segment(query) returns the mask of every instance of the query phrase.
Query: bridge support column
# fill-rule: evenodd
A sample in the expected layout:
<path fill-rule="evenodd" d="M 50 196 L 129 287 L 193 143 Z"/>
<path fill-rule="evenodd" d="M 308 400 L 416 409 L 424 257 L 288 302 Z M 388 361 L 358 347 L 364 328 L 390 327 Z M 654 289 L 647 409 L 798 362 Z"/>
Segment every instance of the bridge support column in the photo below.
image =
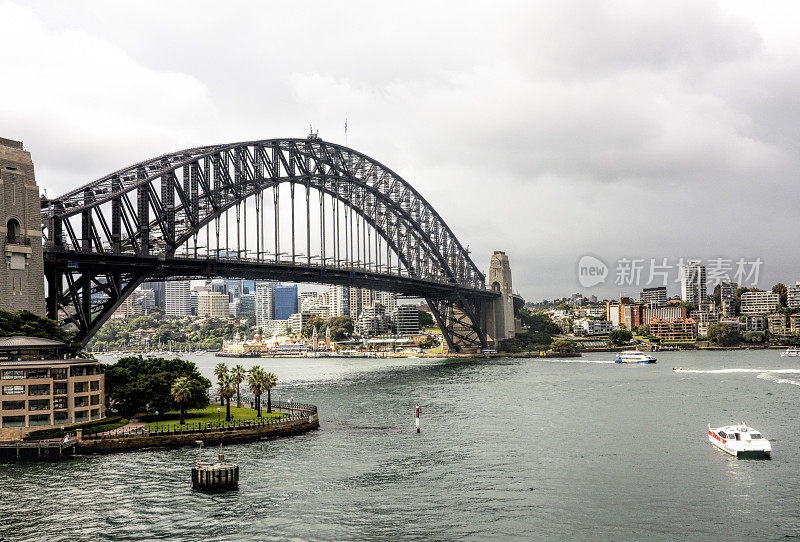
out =
<path fill-rule="evenodd" d="M 0 243 L 2 247 L 0 269 L 0 309 L 11 311 L 28 310 L 39 315 L 45 314 L 44 271 L 42 240 L 42 225 L 39 190 L 35 180 L 33 164 L 29 152 L 24 150 L 21 142 L 0 138 Z"/>
<path fill-rule="evenodd" d="M 488 279 L 488 285 L 491 290 L 497 292 L 501 295 L 487 306 L 485 316 L 487 333 L 490 341 L 495 344 L 500 340 L 515 337 L 515 321 L 511 271 L 508 256 L 502 251 L 495 251 L 491 258 Z"/>

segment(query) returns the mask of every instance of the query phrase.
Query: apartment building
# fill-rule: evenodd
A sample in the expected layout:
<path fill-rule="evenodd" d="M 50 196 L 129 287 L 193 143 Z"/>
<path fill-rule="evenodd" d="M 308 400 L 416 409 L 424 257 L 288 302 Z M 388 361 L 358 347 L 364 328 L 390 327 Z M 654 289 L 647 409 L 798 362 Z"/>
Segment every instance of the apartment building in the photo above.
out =
<path fill-rule="evenodd" d="M 62 359 L 60 352 L 65 345 L 61 342 L 48 339 L 16 336 L 0 338 L 0 439 L 16 439 L 33 430 L 101 419 L 105 416 L 104 378 L 99 361 L 84 359 Z"/>
<path fill-rule="evenodd" d="M 227 293 L 217 292 L 201 292 L 198 296 L 198 305 L 197 312 L 198 316 L 222 318 L 229 316 L 229 297 Z"/>
<path fill-rule="evenodd" d="M 796 282 L 796 284 L 788 287 L 787 292 L 787 306 L 790 308 L 800 308 L 800 282 Z"/>
<path fill-rule="evenodd" d="M 671 322 L 658 318 L 653 318 L 650 322 L 650 333 L 654 336 L 667 341 L 692 341 L 696 339 L 697 335 L 697 322 L 691 318 L 680 318 L 676 319 Z"/>
<path fill-rule="evenodd" d="M 760 314 L 765 314 L 770 313 L 779 307 L 779 294 L 770 292 L 744 292 L 741 297 L 741 312 L 743 315 Z"/>

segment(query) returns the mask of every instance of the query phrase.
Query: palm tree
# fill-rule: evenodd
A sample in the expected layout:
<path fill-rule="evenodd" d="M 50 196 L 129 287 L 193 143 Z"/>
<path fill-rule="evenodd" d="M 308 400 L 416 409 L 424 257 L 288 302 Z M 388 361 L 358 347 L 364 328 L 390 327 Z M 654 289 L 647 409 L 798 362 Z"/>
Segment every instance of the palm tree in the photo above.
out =
<path fill-rule="evenodd" d="M 264 386 L 268 394 L 267 408 L 267 412 L 270 413 L 272 412 L 271 407 L 271 389 L 275 387 L 277 384 L 278 379 L 277 376 L 270 372 L 269 372 L 264 375 Z"/>
<path fill-rule="evenodd" d="M 231 373 L 234 382 L 236 386 L 237 407 L 241 409 L 240 385 L 245 379 L 247 373 L 243 366 L 238 364 L 232 368 Z"/>
<path fill-rule="evenodd" d="M 248 386 L 252 394 L 254 394 L 257 406 L 257 414 L 260 419 L 261 416 L 261 405 L 260 398 L 265 388 L 265 379 L 266 373 L 257 365 L 251 368 L 248 374 Z"/>
<path fill-rule="evenodd" d="M 228 373 L 228 368 L 226 364 L 222 362 L 221 362 L 216 365 L 216 366 L 214 370 L 214 374 L 218 379 L 218 381 L 222 379 L 222 376 Z"/>
<path fill-rule="evenodd" d="M 180 416 L 180 424 L 185 425 L 185 417 L 186 405 L 191 398 L 192 394 L 192 386 L 189 378 L 185 376 L 176 379 L 171 388 L 171 394 L 176 402 L 179 404 Z"/>
<path fill-rule="evenodd" d="M 230 406 L 231 398 L 235 393 L 234 380 L 230 374 L 225 373 L 220 378 L 218 384 L 218 393 L 222 402 L 226 404 L 226 420 L 228 423 L 231 419 Z"/>

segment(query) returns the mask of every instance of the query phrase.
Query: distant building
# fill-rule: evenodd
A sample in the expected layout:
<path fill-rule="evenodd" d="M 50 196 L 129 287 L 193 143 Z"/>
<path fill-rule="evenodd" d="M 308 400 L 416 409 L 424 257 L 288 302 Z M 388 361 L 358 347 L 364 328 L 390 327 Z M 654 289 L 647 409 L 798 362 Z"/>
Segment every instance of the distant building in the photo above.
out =
<path fill-rule="evenodd" d="M 292 334 L 299 335 L 302 331 L 305 326 L 308 322 L 313 316 L 308 313 L 295 313 L 290 316 L 288 320 L 288 325 L 291 329 Z"/>
<path fill-rule="evenodd" d="M 678 318 L 687 318 L 686 307 L 670 306 L 666 306 L 664 307 L 645 307 L 643 321 L 648 322 L 653 318 L 659 318 L 670 322 Z"/>
<path fill-rule="evenodd" d="M 685 302 L 693 304 L 698 304 L 706 299 L 706 268 L 695 261 L 689 261 L 688 264 L 682 267 L 681 282 L 681 297 Z"/>
<path fill-rule="evenodd" d="M 309 306 L 321 304 L 320 296 L 317 292 L 313 291 L 307 291 L 299 294 L 299 303 L 301 312 L 306 311 Z"/>
<path fill-rule="evenodd" d="M 613 326 L 620 329 L 626 329 L 632 331 L 637 327 L 645 323 L 644 316 L 645 307 L 643 305 L 633 304 L 631 299 L 622 297 L 619 302 L 607 302 L 607 319 L 612 322 Z"/>
<path fill-rule="evenodd" d="M 790 332 L 793 334 L 800 334 L 800 314 L 794 314 L 790 315 L 789 314 Z"/>
<path fill-rule="evenodd" d="M 736 282 L 726 281 L 720 282 L 720 306 L 723 316 L 728 317 L 736 316 L 735 309 L 735 295 L 738 285 Z"/>
<path fill-rule="evenodd" d="M 221 318 L 229 316 L 229 299 L 227 293 L 217 292 L 203 292 L 198 295 L 198 316 L 213 317 Z"/>
<path fill-rule="evenodd" d="M 141 288 L 143 290 L 149 290 L 153 291 L 154 301 L 154 306 L 163 310 L 165 309 L 165 281 L 150 281 L 142 283 Z"/>
<path fill-rule="evenodd" d="M 289 319 L 292 314 L 298 313 L 298 290 L 296 284 L 286 285 L 277 284 L 274 288 L 274 318 L 277 320 L 284 320 Z"/>
<path fill-rule="evenodd" d="M 182 317 L 192 315 L 191 308 L 190 281 L 184 280 L 180 281 L 168 281 L 165 285 L 165 315 L 170 316 Z"/>
<path fill-rule="evenodd" d="M 767 324 L 767 329 L 770 334 L 779 336 L 790 334 L 790 328 L 787 316 L 783 314 L 778 313 L 768 315 L 765 317 Z"/>
<path fill-rule="evenodd" d="M 398 305 L 393 317 L 395 332 L 399 335 L 412 335 L 420 332 L 419 312 L 415 305 Z"/>
<path fill-rule="evenodd" d="M 665 286 L 661 286 L 661 287 L 645 288 L 640 292 L 640 302 L 648 307 L 659 307 L 666 306 L 667 302 L 667 290 Z"/>
<path fill-rule="evenodd" d="M 696 339 L 697 335 L 697 324 L 692 318 L 679 318 L 671 322 L 658 318 L 653 318 L 650 322 L 650 333 L 654 336 L 666 341 L 692 341 Z"/>
<path fill-rule="evenodd" d="M 255 294 L 255 281 L 253 280 L 242 280 L 242 294 Z"/>
<path fill-rule="evenodd" d="M 788 287 L 787 290 L 787 306 L 790 308 L 800 308 L 800 282 L 796 282 L 796 284 Z"/>
<path fill-rule="evenodd" d="M 745 321 L 745 331 L 756 331 L 760 332 L 766 330 L 766 326 L 765 319 L 762 315 L 747 315 Z"/>
<path fill-rule="evenodd" d="M 779 307 L 779 294 L 770 292 L 744 292 L 741 297 L 741 312 L 743 315 L 756 314 L 764 314 L 772 312 Z"/>
<path fill-rule="evenodd" d="M 255 296 L 254 292 L 249 294 L 243 294 L 239 299 L 237 316 L 244 317 L 251 317 L 256 315 L 256 307 Z"/>
<path fill-rule="evenodd" d="M 376 301 L 371 306 L 364 309 L 356 322 L 356 331 L 363 336 L 371 336 L 384 334 L 390 331 L 392 322 L 390 317 L 386 313 L 386 308 L 380 302 Z"/>
<path fill-rule="evenodd" d="M 377 301 L 381 303 L 385 308 L 387 314 L 392 314 L 396 310 L 397 306 L 397 294 L 393 292 L 382 291 L 374 292 L 373 301 Z"/>
<path fill-rule="evenodd" d="M 255 302 L 256 320 L 257 326 L 261 327 L 265 326 L 269 322 L 275 319 L 274 314 L 274 292 L 275 282 L 270 282 L 260 281 L 255 283 Z"/>
<path fill-rule="evenodd" d="M 349 316 L 350 314 L 349 304 L 350 302 L 350 290 L 348 286 L 334 285 L 328 289 L 329 300 L 328 305 L 330 308 L 330 317 Z"/>
<path fill-rule="evenodd" d="M 610 333 L 613 329 L 612 321 L 606 320 L 580 319 L 575 322 L 573 329 L 577 335 L 594 335 Z"/>

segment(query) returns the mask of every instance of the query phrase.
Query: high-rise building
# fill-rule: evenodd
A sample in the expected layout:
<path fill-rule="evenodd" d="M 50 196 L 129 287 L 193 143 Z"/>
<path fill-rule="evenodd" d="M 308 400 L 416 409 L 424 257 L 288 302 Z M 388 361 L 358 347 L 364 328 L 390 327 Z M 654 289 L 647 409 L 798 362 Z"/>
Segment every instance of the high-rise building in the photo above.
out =
<path fill-rule="evenodd" d="M 311 314 L 307 313 L 295 313 L 290 316 L 288 320 L 288 324 L 291 329 L 292 334 L 299 335 L 312 316 Z"/>
<path fill-rule="evenodd" d="M 255 281 L 253 280 L 242 280 L 242 294 L 254 294 L 255 292 Z"/>
<path fill-rule="evenodd" d="M 371 306 L 364 309 L 358 319 L 355 327 L 357 332 L 364 336 L 372 336 L 387 333 L 391 328 L 391 319 L 386 313 L 385 307 L 379 302 L 375 301 Z"/>
<path fill-rule="evenodd" d="M 298 297 L 296 284 L 284 285 L 279 285 L 274 286 L 274 318 L 277 320 L 287 320 L 293 314 L 298 313 Z"/>
<path fill-rule="evenodd" d="M 735 316 L 735 295 L 738 285 L 736 282 L 726 281 L 722 281 L 720 284 L 720 307 L 724 317 L 731 317 Z"/>
<path fill-rule="evenodd" d="M 376 295 L 374 299 L 381 303 L 385 308 L 385 309 L 388 314 L 392 314 L 397 308 L 397 294 L 393 292 L 379 291 Z"/>
<path fill-rule="evenodd" d="M 328 289 L 330 313 L 331 317 L 349 316 L 350 288 L 346 286 L 334 285 Z"/>
<path fill-rule="evenodd" d="M 227 317 L 229 314 L 229 303 L 227 294 L 220 292 L 203 292 L 198 295 L 198 308 L 197 310 L 198 316 L 217 317 Z"/>
<path fill-rule="evenodd" d="M 239 299 L 238 312 L 237 316 L 244 317 L 250 317 L 256 315 L 256 297 L 254 293 L 250 294 L 243 294 Z"/>
<path fill-rule="evenodd" d="M 787 298 L 787 306 L 790 308 L 800 308 L 800 282 L 796 282 L 796 284 L 788 287 Z"/>
<path fill-rule="evenodd" d="M 307 291 L 299 294 L 300 312 L 306 311 L 308 307 L 320 304 L 321 300 L 318 298 L 320 297 L 318 293 L 314 291 Z"/>
<path fill-rule="evenodd" d="M 180 281 L 168 281 L 165 285 L 165 314 L 168 316 L 174 316 L 181 317 L 191 315 L 190 290 L 190 281 L 184 280 Z"/>
<path fill-rule="evenodd" d="M 662 307 L 667 305 L 667 291 L 665 286 L 661 286 L 662 287 L 644 288 L 640 294 L 640 302 L 649 307 Z"/>
<path fill-rule="evenodd" d="M 681 282 L 681 297 L 684 302 L 694 304 L 698 304 L 705 300 L 706 296 L 706 268 L 695 261 L 689 261 L 688 264 L 682 267 Z"/>
<path fill-rule="evenodd" d="M 154 306 L 163 310 L 165 307 L 165 282 L 161 281 L 150 281 L 142 283 L 141 288 L 143 290 L 152 290 L 154 297 Z"/>
<path fill-rule="evenodd" d="M 275 319 L 274 304 L 274 290 L 276 283 L 272 282 L 264 282 L 260 281 L 255 283 L 255 304 L 256 320 L 257 326 L 262 327 L 266 326 L 271 321 Z"/>
<path fill-rule="evenodd" d="M 224 282 L 230 301 L 233 301 L 241 296 L 242 292 L 242 279 L 225 279 Z"/>
<path fill-rule="evenodd" d="M 419 315 L 418 309 L 413 305 L 399 305 L 393 315 L 394 327 L 397 334 L 402 335 L 409 335 L 419 333 L 420 328 Z"/>

